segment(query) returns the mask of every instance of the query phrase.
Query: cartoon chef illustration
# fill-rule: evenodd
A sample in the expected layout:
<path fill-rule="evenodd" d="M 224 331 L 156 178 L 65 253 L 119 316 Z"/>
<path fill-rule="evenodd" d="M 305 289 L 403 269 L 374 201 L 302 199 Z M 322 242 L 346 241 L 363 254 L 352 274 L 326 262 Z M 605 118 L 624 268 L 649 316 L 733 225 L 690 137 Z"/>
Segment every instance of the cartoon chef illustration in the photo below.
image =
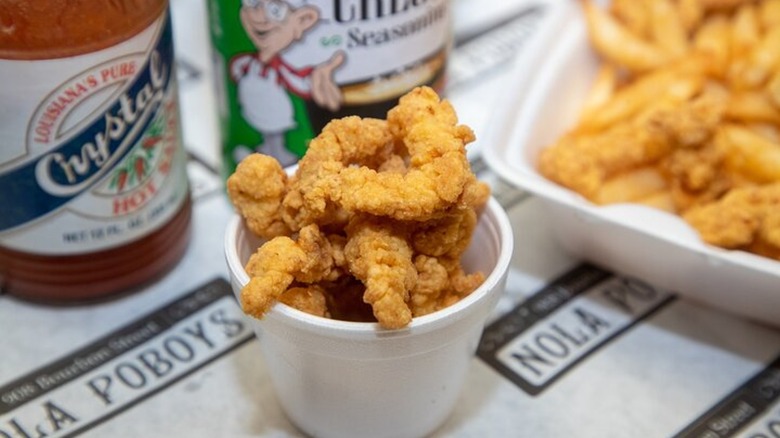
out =
<path fill-rule="evenodd" d="M 243 117 L 247 123 L 262 134 L 263 142 L 255 148 L 259 151 L 277 158 L 284 167 L 294 163 L 299 158 L 285 146 L 284 133 L 295 128 L 294 108 L 289 92 L 308 100 L 312 100 L 319 106 L 336 112 L 340 107 L 343 99 L 341 91 L 333 79 L 333 72 L 344 62 L 345 54 L 339 50 L 322 64 L 297 68 L 291 65 L 283 59 L 284 52 L 303 38 L 320 20 L 320 12 L 317 7 L 305 4 L 304 0 L 242 0 L 240 11 L 240 20 L 247 35 L 257 49 L 257 53 L 237 55 L 230 63 L 231 76 L 237 84 L 237 98 Z M 253 152 L 249 148 L 239 148 L 238 156 Z M 236 162 L 244 157 L 235 156 Z"/>

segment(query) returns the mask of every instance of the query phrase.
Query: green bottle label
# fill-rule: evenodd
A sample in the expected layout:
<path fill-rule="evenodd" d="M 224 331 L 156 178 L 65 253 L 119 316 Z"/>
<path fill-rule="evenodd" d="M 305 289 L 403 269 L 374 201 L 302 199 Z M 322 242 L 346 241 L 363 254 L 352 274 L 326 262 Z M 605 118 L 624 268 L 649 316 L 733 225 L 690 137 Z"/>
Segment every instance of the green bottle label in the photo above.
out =
<path fill-rule="evenodd" d="M 379 0 L 371 3 L 361 0 L 209 0 L 210 26 L 219 105 L 224 176 L 232 173 L 238 161 L 250 153 L 259 152 L 274 156 L 285 166 L 293 164 L 305 153 L 309 142 L 329 120 L 350 115 L 383 118 L 399 97 L 415 86 L 424 85 L 441 86 L 451 37 L 450 0 Z"/>

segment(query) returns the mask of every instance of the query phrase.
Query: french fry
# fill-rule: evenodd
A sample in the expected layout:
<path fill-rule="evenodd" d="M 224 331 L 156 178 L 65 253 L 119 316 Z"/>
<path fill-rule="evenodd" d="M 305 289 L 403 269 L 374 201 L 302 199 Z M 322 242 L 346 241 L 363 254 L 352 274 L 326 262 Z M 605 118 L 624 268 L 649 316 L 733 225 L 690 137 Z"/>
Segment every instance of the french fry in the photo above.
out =
<path fill-rule="evenodd" d="M 769 123 L 756 122 L 754 123 L 748 123 L 744 125 L 747 129 L 749 129 L 758 135 L 773 143 L 780 144 L 780 125 Z"/>
<path fill-rule="evenodd" d="M 703 241 L 728 248 L 737 248 L 780 260 L 780 0 L 613 0 L 608 10 L 599 9 L 592 0 L 580 0 L 587 22 L 590 41 L 604 62 L 583 104 L 578 123 L 556 143 L 541 152 L 538 168 L 542 175 L 581 194 L 595 204 L 637 203 L 680 215 L 698 230 Z M 771 205 L 763 204 L 761 214 L 750 213 L 753 189 L 769 194 Z M 758 229 L 755 221 L 763 221 Z"/>
<path fill-rule="evenodd" d="M 723 83 L 717 80 L 709 79 L 705 84 L 702 91 L 702 95 L 714 99 L 722 100 L 726 102 L 731 94 L 731 90 Z"/>
<path fill-rule="evenodd" d="M 779 68 L 768 83 L 767 88 L 767 93 L 769 98 L 776 107 L 780 110 L 780 70 Z"/>
<path fill-rule="evenodd" d="M 739 7 L 733 18 L 731 40 L 731 52 L 733 57 L 743 57 L 759 42 L 761 34 L 761 27 L 756 8 L 752 3 L 745 3 Z"/>
<path fill-rule="evenodd" d="M 764 0 L 759 7 L 759 17 L 763 27 L 766 30 L 770 29 L 776 26 L 780 26 L 780 0 Z"/>
<path fill-rule="evenodd" d="M 748 89 L 754 89 L 762 86 L 768 79 L 780 64 L 780 26 L 771 29 L 763 35 L 749 51 L 745 57 L 734 62 L 729 72 L 729 79 L 735 88 Z"/>
<path fill-rule="evenodd" d="M 593 45 L 600 54 L 613 63 L 626 68 L 631 71 L 638 72 L 650 70 L 666 64 L 669 60 L 669 56 L 661 49 L 656 46 L 645 41 L 631 32 L 613 17 L 588 0 L 580 0 L 585 16 L 589 31 L 589 36 Z"/>
<path fill-rule="evenodd" d="M 708 11 L 717 10 L 717 11 L 726 10 L 732 9 L 751 2 L 753 0 L 699 0 L 703 8 Z"/>
<path fill-rule="evenodd" d="M 695 33 L 693 39 L 693 43 L 694 51 L 700 54 L 708 59 L 708 72 L 719 78 L 725 77 L 731 57 L 731 29 L 729 20 L 725 16 L 717 15 L 710 18 L 699 27 Z"/>
<path fill-rule="evenodd" d="M 628 202 L 633 202 L 667 190 L 668 186 L 667 182 L 655 166 L 646 166 L 640 168 L 628 171 L 615 176 L 609 179 L 602 184 L 595 196 L 594 201 L 598 204 L 608 204 Z"/>
<path fill-rule="evenodd" d="M 652 26 L 651 17 L 648 11 L 648 0 L 613 0 L 610 4 L 610 13 L 614 16 L 632 33 L 642 39 L 646 39 L 650 38 Z"/>
<path fill-rule="evenodd" d="M 610 100 L 593 111 L 583 114 L 577 129 L 582 132 L 591 132 L 601 130 L 614 124 L 629 120 L 652 104 L 665 100 L 682 101 L 686 100 L 700 91 L 704 85 L 705 79 L 704 75 L 686 72 L 684 69 L 668 68 L 658 70 L 643 76 L 634 82 L 618 90 Z"/>
<path fill-rule="evenodd" d="M 653 0 L 651 3 L 650 12 L 652 24 L 652 35 L 654 43 L 667 53 L 671 59 L 676 59 L 682 57 L 688 52 L 689 44 L 686 30 L 677 9 L 670 0 Z"/>
<path fill-rule="evenodd" d="M 719 134 L 719 146 L 725 149 L 725 164 L 727 169 L 756 183 L 762 184 L 780 181 L 780 144 L 774 143 L 746 128 L 738 125 L 729 124 L 721 127 Z"/>
<path fill-rule="evenodd" d="M 618 84 L 618 73 L 616 68 L 610 64 L 603 64 L 600 69 L 590 90 L 583 103 L 581 111 L 584 114 L 592 111 L 601 106 L 611 99 L 614 94 Z"/>
<path fill-rule="evenodd" d="M 671 213 L 677 214 L 678 210 L 674 202 L 671 192 L 667 190 L 656 192 L 648 196 L 637 199 L 633 202 Z"/>
<path fill-rule="evenodd" d="M 699 27 L 704 17 L 705 11 L 699 0 L 678 0 L 676 5 L 680 19 L 682 25 L 688 35 L 691 35 L 695 29 Z"/>
<path fill-rule="evenodd" d="M 780 109 L 774 105 L 769 95 L 761 91 L 739 91 L 732 93 L 729 99 L 729 104 L 726 110 L 726 117 L 732 120 L 743 122 L 764 122 L 780 124 Z"/>

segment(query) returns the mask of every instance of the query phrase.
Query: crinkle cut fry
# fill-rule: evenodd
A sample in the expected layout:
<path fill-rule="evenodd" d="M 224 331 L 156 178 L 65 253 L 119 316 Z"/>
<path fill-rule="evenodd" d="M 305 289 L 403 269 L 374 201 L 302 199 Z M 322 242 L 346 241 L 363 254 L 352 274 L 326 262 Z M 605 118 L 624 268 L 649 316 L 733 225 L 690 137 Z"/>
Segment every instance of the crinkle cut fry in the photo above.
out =
<path fill-rule="evenodd" d="M 330 241 L 320 232 L 317 226 L 312 224 L 301 230 L 296 241 L 286 236 L 278 236 L 264 243 L 250 258 L 246 266 L 246 270 L 250 277 L 250 281 L 242 290 L 240 299 L 243 310 L 248 314 L 260 319 L 288 288 L 295 281 L 309 284 L 321 281 L 333 281 L 341 275 L 340 267 L 334 262 Z"/>
<path fill-rule="evenodd" d="M 358 215 L 353 218 L 346 228 L 348 239 L 345 249 L 349 271 L 357 278 L 362 281 L 366 288 L 363 300 L 372 306 L 375 316 L 382 327 L 392 329 L 404 327 L 411 321 L 412 313 L 407 303 L 411 289 L 415 286 L 417 275 L 412 259 L 413 253 L 408 241 L 407 232 L 402 225 L 393 226 L 389 221 L 369 216 Z"/>
<path fill-rule="evenodd" d="M 336 201 L 348 210 L 393 218 L 399 220 L 425 220 L 448 208 L 457 202 L 470 178 L 471 170 L 466 154 L 465 145 L 474 140 L 474 134 L 467 126 L 457 125 L 457 116 L 448 101 L 440 101 L 433 89 L 421 87 L 414 90 L 401 98 L 398 105 L 388 112 L 388 125 L 394 137 L 407 148 L 409 156 L 409 167 L 406 173 L 390 172 L 379 172 L 367 167 L 347 167 L 340 172 L 337 187 Z"/>

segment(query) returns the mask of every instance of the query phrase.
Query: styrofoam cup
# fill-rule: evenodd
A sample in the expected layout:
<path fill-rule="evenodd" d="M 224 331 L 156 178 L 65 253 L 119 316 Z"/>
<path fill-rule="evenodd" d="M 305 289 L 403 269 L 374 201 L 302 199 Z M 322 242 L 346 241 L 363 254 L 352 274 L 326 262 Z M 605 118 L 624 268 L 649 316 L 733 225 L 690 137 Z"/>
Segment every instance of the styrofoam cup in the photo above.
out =
<path fill-rule="evenodd" d="M 260 342 L 263 357 L 277 396 L 288 417 L 305 433 L 319 437 L 419 437 L 431 432 L 444 422 L 456 403 L 487 318 L 503 292 L 513 249 L 512 229 L 506 214 L 495 199 L 491 198 L 481 216 L 470 246 L 462 260 L 466 272 L 483 271 L 487 278 L 480 287 L 456 304 L 434 313 L 413 319 L 409 326 L 395 330 L 382 329 L 378 324 L 332 320 L 311 315 L 277 302 L 261 320 L 247 316 Z M 240 217 L 236 216 L 230 221 L 225 238 L 225 249 L 233 290 L 237 297 L 249 278 L 243 266 L 261 242 L 246 229 Z"/>

